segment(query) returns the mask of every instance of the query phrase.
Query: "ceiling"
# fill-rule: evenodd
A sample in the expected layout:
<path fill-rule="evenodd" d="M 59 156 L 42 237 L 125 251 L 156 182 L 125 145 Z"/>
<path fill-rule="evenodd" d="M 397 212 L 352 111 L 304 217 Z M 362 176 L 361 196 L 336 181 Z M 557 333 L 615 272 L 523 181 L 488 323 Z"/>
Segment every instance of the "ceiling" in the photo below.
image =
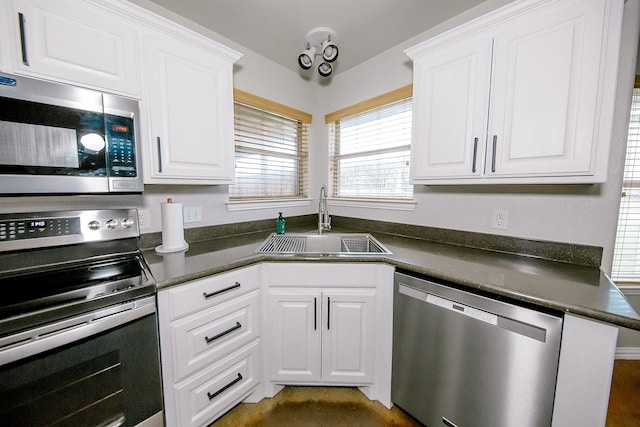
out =
<path fill-rule="evenodd" d="M 305 37 L 310 30 L 317 27 L 329 27 L 336 31 L 333 40 L 339 46 L 339 57 L 334 66 L 334 74 L 347 70 L 388 49 L 458 14 L 479 4 L 485 0 L 323 0 L 319 1 L 299 0 L 150 0 L 153 2 L 209 29 L 289 69 L 298 72 L 297 57 L 305 47 Z"/>

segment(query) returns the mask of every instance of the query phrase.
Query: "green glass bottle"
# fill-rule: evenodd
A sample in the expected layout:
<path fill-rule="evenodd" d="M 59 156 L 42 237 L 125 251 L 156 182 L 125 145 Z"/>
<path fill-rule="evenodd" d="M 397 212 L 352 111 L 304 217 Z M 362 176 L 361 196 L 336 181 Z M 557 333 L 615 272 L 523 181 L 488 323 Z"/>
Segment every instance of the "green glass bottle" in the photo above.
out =
<path fill-rule="evenodd" d="M 286 230 L 286 223 L 285 219 L 282 214 L 282 212 L 280 212 L 278 217 L 276 221 L 276 233 L 279 234 L 285 234 Z"/>

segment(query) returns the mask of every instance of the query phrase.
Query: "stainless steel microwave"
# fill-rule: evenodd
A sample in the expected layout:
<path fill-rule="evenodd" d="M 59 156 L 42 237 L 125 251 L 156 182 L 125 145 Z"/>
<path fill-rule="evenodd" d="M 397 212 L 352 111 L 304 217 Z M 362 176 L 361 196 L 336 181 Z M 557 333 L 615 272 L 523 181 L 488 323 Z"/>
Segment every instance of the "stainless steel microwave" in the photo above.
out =
<path fill-rule="evenodd" d="M 0 73 L 0 195 L 124 193 L 140 193 L 144 189 L 139 159 L 137 134 L 139 113 L 137 101 L 114 95 L 77 87 Z"/>

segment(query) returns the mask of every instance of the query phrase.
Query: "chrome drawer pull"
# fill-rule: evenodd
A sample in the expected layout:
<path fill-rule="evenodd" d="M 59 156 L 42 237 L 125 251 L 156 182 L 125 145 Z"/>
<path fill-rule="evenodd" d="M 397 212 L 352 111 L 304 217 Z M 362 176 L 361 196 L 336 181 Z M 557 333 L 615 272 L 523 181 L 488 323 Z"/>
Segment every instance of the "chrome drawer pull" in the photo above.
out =
<path fill-rule="evenodd" d="M 231 286 L 214 292 L 208 293 L 203 293 L 203 297 L 206 299 L 213 297 L 218 295 L 235 289 L 240 287 L 242 285 L 238 282 L 235 282 L 235 284 Z"/>
<path fill-rule="evenodd" d="M 241 328 L 243 326 L 239 323 L 241 322 L 236 322 L 236 325 L 232 327 L 227 330 L 220 333 L 210 338 L 207 336 L 205 336 L 205 340 L 207 344 L 209 344 L 214 341 L 236 330 Z"/>
<path fill-rule="evenodd" d="M 238 373 L 236 378 L 226 385 L 221 388 L 217 391 L 213 393 L 207 392 L 207 395 L 209 399 L 210 400 L 215 399 L 214 398 L 228 389 L 243 379 L 242 374 Z"/>

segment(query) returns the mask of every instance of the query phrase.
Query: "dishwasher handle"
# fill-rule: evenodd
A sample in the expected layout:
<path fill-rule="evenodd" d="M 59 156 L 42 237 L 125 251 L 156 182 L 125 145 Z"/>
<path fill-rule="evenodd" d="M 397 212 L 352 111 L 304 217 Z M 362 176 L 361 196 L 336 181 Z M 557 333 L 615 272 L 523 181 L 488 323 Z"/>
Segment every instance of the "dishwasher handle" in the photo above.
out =
<path fill-rule="evenodd" d="M 502 316 L 486 311 L 423 291 L 400 283 L 398 287 L 399 293 L 407 296 L 471 318 L 498 327 L 546 343 L 547 333 L 546 329 Z"/>

